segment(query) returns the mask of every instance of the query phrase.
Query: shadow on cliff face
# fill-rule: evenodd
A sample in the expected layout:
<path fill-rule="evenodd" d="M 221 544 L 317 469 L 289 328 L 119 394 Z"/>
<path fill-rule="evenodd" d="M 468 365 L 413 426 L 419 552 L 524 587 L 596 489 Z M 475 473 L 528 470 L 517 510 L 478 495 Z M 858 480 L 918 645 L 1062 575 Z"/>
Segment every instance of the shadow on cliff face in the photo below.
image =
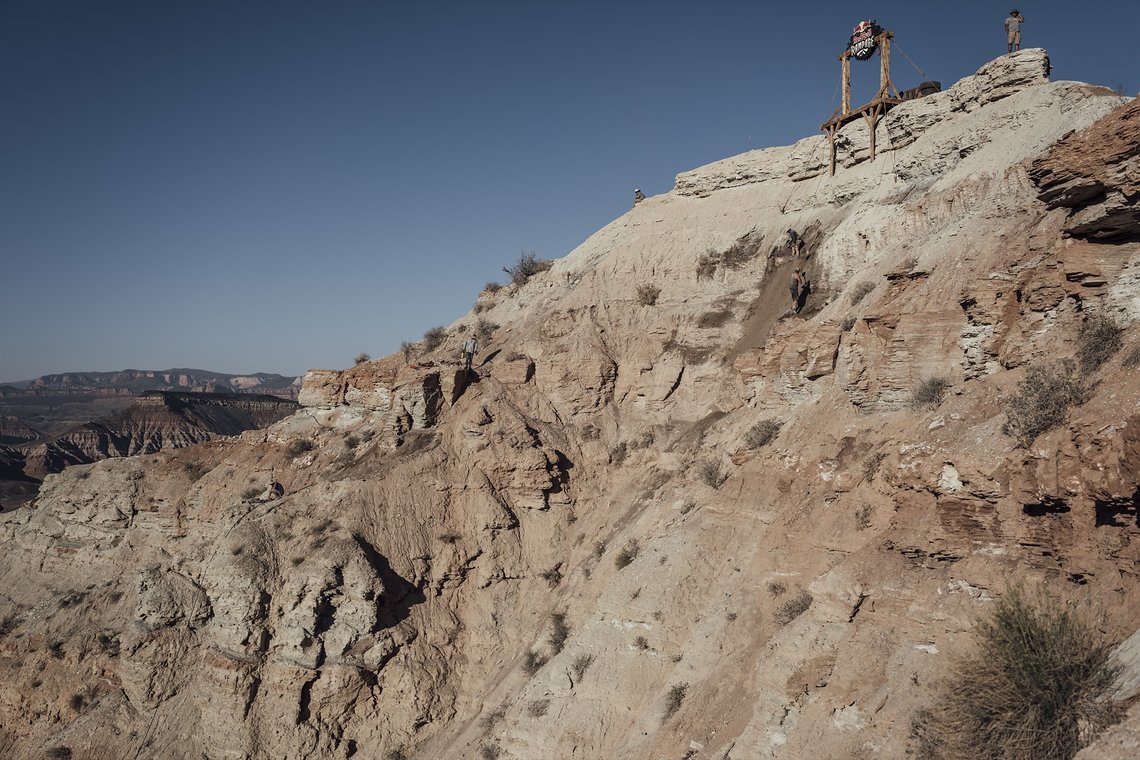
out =
<path fill-rule="evenodd" d="M 382 581 L 384 588 L 383 604 L 378 611 L 380 629 L 390 628 L 407 618 L 413 606 L 426 600 L 421 589 L 395 572 L 386 558 L 365 538 L 359 534 L 353 534 L 353 538 L 362 551 L 370 565 Z"/>
<path fill-rule="evenodd" d="M 1129 498 L 1110 500 L 1096 500 L 1094 504 L 1096 517 L 1095 522 L 1096 526 L 1126 527 L 1131 521 L 1140 529 L 1140 487 Z"/>

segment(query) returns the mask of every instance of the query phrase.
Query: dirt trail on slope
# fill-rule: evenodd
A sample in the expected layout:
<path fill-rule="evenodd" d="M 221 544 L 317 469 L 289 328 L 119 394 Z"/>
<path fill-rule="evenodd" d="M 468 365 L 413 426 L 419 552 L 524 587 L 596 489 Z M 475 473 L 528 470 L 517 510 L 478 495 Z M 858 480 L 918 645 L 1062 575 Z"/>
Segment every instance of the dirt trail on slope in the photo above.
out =
<path fill-rule="evenodd" d="M 742 324 L 742 336 L 726 357 L 727 363 L 732 364 L 739 355 L 751 349 L 762 348 L 773 325 L 782 319 L 805 319 L 820 311 L 826 300 L 822 292 L 816 290 L 817 272 L 813 261 L 800 258 L 789 258 L 785 260 L 772 259 L 760 283 L 758 294 L 749 307 Z M 789 286 L 793 272 L 797 267 L 802 268 L 807 275 L 812 288 L 800 313 L 795 315 L 792 311 Z"/>

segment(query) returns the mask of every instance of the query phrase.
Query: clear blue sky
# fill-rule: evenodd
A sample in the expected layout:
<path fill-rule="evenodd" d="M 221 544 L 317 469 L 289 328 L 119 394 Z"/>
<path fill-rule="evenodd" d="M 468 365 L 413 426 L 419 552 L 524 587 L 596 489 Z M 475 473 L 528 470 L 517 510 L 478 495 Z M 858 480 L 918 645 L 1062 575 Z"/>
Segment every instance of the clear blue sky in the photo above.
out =
<path fill-rule="evenodd" d="M 1006 50 L 1002 26 L 1009 1 L 892 2 L 628 1 L 406 2 L 190 0 L 0 0 L 0 381 L 61 371 L 186 366 L 228 372 L 300 373 L 310 367 L 346 367 L 359 350 L 379 356 L 466 311 L 483 285 L 524 250 L 561 258 L 597 229 L 628 210 L 635 185 L 651 195 L 670 191 L 675 174 L 730 155 L 812 135 L 836 107 L 837 59 L 855 22 L 871 17 L 895 31 L 899 48 L 946 87 Z M 1055 77 L 1137 88 L 1140 2 L 1024 2 L 1024 45 L 1049 48 Z M 855 66 L 856 101 L 873 91 L 878 60 Z M 903 88 L 921 79 L 901 55 L 894 56 L 895 80 Z"/>

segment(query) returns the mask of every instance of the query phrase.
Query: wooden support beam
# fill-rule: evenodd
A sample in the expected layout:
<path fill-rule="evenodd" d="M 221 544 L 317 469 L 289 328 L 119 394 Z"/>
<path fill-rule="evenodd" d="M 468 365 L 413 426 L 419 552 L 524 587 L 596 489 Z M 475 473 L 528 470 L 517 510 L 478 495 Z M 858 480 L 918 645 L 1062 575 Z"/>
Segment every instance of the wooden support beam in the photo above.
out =
<path fill-rule="evenodd" d="M 846 53 L 841 57 L 842 65 L 842 107 L 841 114 L 846 114 L 850 112 L 851 104 L 851 84 L 850 61 L 850 55 Z"/>
<path fill-rule="evenodd" d="M 828 138 L 830 146 L 830 176 L 834 176 L 836 168 L 836 147 L 835 143 L 836 135 L 838 129 L 838 125 L 834 125 L 827 130 Z"/>
<path fill-rule="evenodd" d="M 879 97 L 886 96 L 891 85 L 890 74 L 890 40 L 893 35 L 889 32 L 885 32 L 880 35 L 879 47 L 879 51 L 881 63 L 880 70 L 880 80 Z"/>

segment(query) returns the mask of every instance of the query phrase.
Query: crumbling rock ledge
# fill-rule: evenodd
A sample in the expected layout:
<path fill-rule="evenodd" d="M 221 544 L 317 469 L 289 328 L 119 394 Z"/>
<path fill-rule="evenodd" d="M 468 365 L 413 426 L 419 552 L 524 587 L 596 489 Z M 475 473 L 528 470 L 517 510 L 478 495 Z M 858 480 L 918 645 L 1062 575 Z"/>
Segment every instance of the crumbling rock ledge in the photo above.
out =
<path fill-rule="evenodd" d="M 1039 198 L 1052 209 L 1069 209 L 1066 232 L 1077 238 L 1119 242 L 1140 239 L 1140 106 L 1140 99 L 1135 99 L 1088 129 L 1068 135 L 1029 166 L 1029 175 L 1039 190 Z"/>

